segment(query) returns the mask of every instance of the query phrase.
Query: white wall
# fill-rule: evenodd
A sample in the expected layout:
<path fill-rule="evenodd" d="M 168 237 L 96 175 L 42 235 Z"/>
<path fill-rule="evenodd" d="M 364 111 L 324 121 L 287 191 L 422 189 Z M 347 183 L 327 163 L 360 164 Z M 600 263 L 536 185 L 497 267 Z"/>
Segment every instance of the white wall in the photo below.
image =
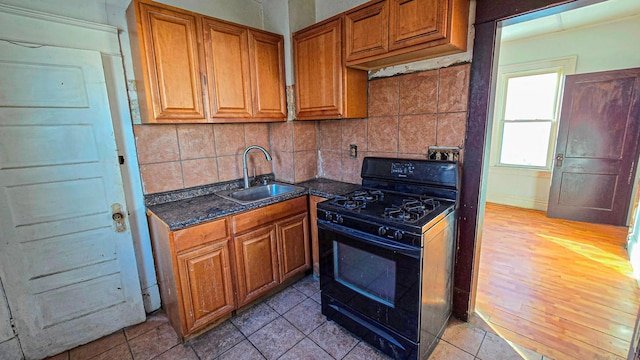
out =
<path fill-rule="evenodd" d="M 500 49 L 499 65 L 510 65 L 577 55 L 576 73 L 586 73 L 635 67 L 640 67 L 640 16 L 634 16 L 617 21 L 604 23 L 592 26 L 562 31 L 557 33 L 502 43 Z M 487 189 L 487 201 L 546 211 L 551 178 L 549 171 L 521 171 L 490 166 Z"/>
<path fill-rule="evenodd" d="M 262 1 L 248 0 L 235 0 L 231 1 L 227 0 L 157 0 L 155 1 L 210 16 L 220 19 L 262 29 L 264 28 L 263 15 L 263 8 Z"/>
<path fill-rule="evenodd" d="M 330 17 L 353 8 L 365 3 L 370 0 L 315 0 L 315 6 L 316 22 L 319 22 Z"/>

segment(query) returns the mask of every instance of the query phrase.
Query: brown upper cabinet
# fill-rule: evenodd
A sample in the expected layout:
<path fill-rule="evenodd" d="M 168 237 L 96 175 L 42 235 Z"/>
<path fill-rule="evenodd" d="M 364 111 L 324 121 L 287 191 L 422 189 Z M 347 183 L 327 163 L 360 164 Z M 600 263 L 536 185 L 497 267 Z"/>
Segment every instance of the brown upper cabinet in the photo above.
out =
<path fill-rule="evenodd" d="M 469 0 L 380 0 L 367 3 L 345 13 L 346 51 L 346 66 L 367 70 L 466 51 L 467 44 Z"/>
<path fill-rule="evenodd" d="M 135 75 L 140 82 L 137 86 L 142 123 L 171 123 L 284 121 L 286 117 L 286 104 L 283 47 L 283 36 L 207 17 L 199 14 L 144 0 L 135 0 L 127 11 Z"/>
<path fill-rule="evenodd" d="M 139 23 L 129 24 L 132 46 L 135 74 L 137 80 L 138 98 L 143 122 L 171 123 L 176 122 L 206 122 L 201 74 L 201 70 L 204 60 L 198 46 L 201 41 L 200 22 L 198 18 L 191 14 L 142 3 L 132 3 L 128 11 L 130 14 L 135 4 L 138 12 Z"/>
<path fill-rule="evenodd" d="M 303 29 L 293 34 L 293 39 L 296 109 L 296 119 L 303 120 L 351 118 L 361 118 L 367 116 L 367 71 L 347 68 L 344 61 L 343 40 L 343 16 L 340 15 Z"/>

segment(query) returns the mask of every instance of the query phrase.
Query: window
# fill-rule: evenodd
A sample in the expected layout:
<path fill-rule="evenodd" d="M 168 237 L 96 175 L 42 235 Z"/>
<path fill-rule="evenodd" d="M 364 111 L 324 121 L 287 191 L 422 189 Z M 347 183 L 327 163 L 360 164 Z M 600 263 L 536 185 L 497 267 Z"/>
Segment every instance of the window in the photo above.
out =
<path fill-rule="evenodd" d="M 494 152 L 495 165 L 514 167 L 542 169 L 550 169 L 559 112 L 558 108 L 564 76 L 568 72 L 572 73 L 575 66 L 575 57 L 565 59 L 529 64 L 501 67 L 499 73 L 498 95 L 496 99 L 494 130 L 498 145 Z"/>

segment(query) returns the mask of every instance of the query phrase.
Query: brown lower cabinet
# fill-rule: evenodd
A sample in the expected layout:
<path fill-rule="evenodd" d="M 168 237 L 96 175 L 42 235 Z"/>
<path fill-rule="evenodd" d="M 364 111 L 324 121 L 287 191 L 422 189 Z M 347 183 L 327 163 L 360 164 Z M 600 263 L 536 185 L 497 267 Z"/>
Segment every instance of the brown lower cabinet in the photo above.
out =
<path fill-rule="evenodd" d="M 239 307 L 248 304 L 279 284 L 311 268 L 307 198 L 304 196 L 232 216 L 236 259 L 237 287 L 237 298 Z"/>
<path fill-rule="evenodd" d="M 297 198 L 174 231 L 152 212 L 148 213 L 149 222 L 163 307 L 173 327 L 182 339 L 192 336 L 229 317 L 233 311 L 259 298 L 282 283 L 311 268 L 307 196 Z"/>

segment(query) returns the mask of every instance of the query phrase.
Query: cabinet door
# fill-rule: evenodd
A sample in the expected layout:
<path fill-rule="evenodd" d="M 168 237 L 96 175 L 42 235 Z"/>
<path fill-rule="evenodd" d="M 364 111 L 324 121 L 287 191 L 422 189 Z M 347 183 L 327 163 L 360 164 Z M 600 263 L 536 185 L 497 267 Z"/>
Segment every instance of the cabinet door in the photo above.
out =
<path fill-rule="evenodd" d="M 249 30 L 249 51 L 251 71 L 251 80 L 253 100 L 253 115 L 255 118 L 286 119 L 286 106 L 284 60 L 283 55 L 284 39 L 282 35 L 271 34 Z"/>
<path fill-rule="evenodd" d="M 391 0 L 390 8 L 389 33 L 389 49 L 392 50 L 447 38 L 448 34 L 450 0 Z"/>
<path fill-rule="evenodd" d="M 140 4 L 141 22 L 145 52 L 147 73 L 145 81 L 148 88 L 148 94 L 150 105 L 153 109 L 153 118 L 142 120 L 146 122 L 176 122 L 182 120 L 192 122 L 197 121 L 206 122 L 204 108 L 201 73 L 202 56 L 198 50 L 199 36 L 197 29 L 197 21 L 194 16 L 145 4 Z"/>
<path fill-rule="evenodd" d="M 275 223 L 278 235 L 278 244 L 280 264 L 280 272 L 281 282 L 304 271 L 311 267 L 309 234 L 308 221 L 308 214 L 305 212 Z"/>
<path fill-rule="evenodd" d="M 207 73 L 210 109 L 211 117 L 216 118 L 222 117 L 229 118 L 247 118 L 252 116 L 251 107 L 251 85 L 248 46 L 248 28 L 233 25 L 228 23 L 205 18 L 203 22 L 204 30 L 204 44 L 207 67 Z"/>
<path fill-rule="evenodd" d="M 388 0 L 377 2 L 367 6 L 345 14 L 345 23 L 346 61 L 350 61 L 359 59 L 374 55 L 383 54 L 388 51 L 388 6 Z"/>
<path fill-rule="evenodd" d="M 313 118 L 341 117 L 343 109 L 343 92 L 342 83 L 343 69 L 341 48 L 342 18 L 337 18 L 332 21 L 308 28 L 293 35 L 294 65 L 296 84 L 295 88 L 296 102 L 296 115 L 298 119 Z"/>
<path fill-rule="evenodd" d="M 223 240 L 194 250 L 180 253 L 177 256 L 178 269 L 180 281 L 180 285 L 187 326 L 186 333 L 189 333 L 234 310 L 235 304 L 231 271 L 229 240 Z"/>
<path fill-rule="evenodd" d="M 276 236 L 273 224 L 256 230 L 234 238 L 237 278 L 238 306 L 242 306 L 252 301 L 268 290 L 276 286 L 279 282 L 278 266 L 277 261 Z"/>

